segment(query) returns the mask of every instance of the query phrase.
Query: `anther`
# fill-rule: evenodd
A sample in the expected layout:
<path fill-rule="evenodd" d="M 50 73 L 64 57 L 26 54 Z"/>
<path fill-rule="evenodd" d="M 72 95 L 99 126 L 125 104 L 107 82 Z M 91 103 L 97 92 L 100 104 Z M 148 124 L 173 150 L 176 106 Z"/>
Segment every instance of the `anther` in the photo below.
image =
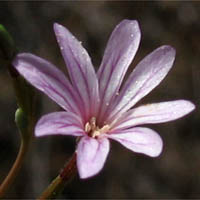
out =
<path fill-rule="evenodd" d="M 96 128 L 96 119 L 97 118 L 93 117 L 90 119 L 90 123 L 91 129 L 93 132 Z"/>
<path fill-rule="evenodd" d="M 88 121 L 85 125 L 85 132 L 89 133 L 91 130 L 91 126 L 89 122 Z"/>

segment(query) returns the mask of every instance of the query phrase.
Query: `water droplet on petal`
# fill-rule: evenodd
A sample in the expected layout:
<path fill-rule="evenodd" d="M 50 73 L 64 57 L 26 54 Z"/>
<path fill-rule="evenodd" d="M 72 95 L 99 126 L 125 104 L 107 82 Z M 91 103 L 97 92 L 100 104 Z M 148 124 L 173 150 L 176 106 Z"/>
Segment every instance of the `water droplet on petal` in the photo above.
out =
<path fill-rule="evenodd" d="M 106 103 L 106 106 L 109 106 L 109 103 Z"/>

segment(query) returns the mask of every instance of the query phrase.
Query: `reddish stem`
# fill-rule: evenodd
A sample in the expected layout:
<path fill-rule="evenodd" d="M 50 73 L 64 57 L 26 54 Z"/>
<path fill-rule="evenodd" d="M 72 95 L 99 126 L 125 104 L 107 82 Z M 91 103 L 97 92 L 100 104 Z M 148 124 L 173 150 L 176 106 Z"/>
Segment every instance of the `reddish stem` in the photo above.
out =
<path fill-rule="evenodd" d="M 65 185 L 67 183 L 71 180 L 76 173 L 77 172 L 76 161 L 76 151 L 72 156 L 71 158 L 64 168 L 60 173 L 52 182 L 42 194 L 38 199 L 38 200 L 47 199 L 55 199 L 57 195 L 61 192 Z"/>

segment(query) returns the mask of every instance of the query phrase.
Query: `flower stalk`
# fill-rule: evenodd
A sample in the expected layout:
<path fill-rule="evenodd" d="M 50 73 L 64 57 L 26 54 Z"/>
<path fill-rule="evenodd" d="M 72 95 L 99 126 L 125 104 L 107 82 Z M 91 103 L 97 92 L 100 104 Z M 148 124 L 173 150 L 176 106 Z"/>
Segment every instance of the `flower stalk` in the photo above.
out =
<path fill-rule="evenodd" d="M 12 184 L 16 177 L 19 171 L 20 170 L 28 148 L 29 147 L 29 143 L 24 141 L 22 138 L 20 148 L 16 159 L 12 167 L 7 176 L 4 180 L 2 184 L 0 186 L 0 199 L 2 199 L 3 198 L 5 194 L 8 190 L 11 184 Z"/>
<path fill-rule="evenodd" d="M 32 115 L 28 117 L 27 116 L 25 112 L 20 108 L 18 108 L 15 115 L 15 121 L 20 131 L 21 141 L 20 148 L 16 159 L 12 167 L 7 176 L 4 180 L 2 184 L 0 186 L 0 199 L 2 199 L 5 195 L 11 185 L 14 181 L 17 175 L 20 170 L 24 160 L 27 152 L 32 140 L 33 132 L 33 128 L 35 123 L 33 118 Z"/>
<path fill-rule="evenodd" d="M 15 45 L 14 41 L 8 31 L 0 23 L 0 60 L 1 64 L 7 68 L 9 72 L 13 86 L 16 96 L 17 102 L 19 107 L 15 114 L 15 121 L 17 126 L 20 133 L 21 141 L 20 148 L 16 159 L 7 176 L 4 180 L 0 187 L 0 198 L 2 199 L 15 179 L 23 163 L 24 159 L 32 140 L 33 136 L 33 131 L 35 123 L 37 111 L 35 107 L 37 103 L 37 99 L 33 87 L 26 82 L 24 78 L 23 79 L 13 66 L 12 63 L 17 53 L 17 49 Z"/>
<path fill-rule="evenodd" d="M 71 158 L 64 168 L 60 173 L 52 182 L 47 188 L 41 195 L 38 199 L 38 200 L 51 199 L 55 199 L 60 193 L 63 189 L 66 184 L 73 178 L 77 171 L 76 162 L 76 151 L 72 156 Z"/>

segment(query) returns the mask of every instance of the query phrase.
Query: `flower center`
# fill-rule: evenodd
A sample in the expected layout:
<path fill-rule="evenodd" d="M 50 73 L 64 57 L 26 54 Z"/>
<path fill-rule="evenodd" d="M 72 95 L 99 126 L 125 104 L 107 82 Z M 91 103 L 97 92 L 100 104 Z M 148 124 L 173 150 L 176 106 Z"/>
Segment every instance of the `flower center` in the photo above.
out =
<path fill-rule="evenodd" d="M 97 138 L 100 135 L 109 131 L 110 127 L 110 126 L 106 124 L 107 125 L 105 125 L 101 128 L 99 128 L 96 124 L 96 118 L 94 117 L 92 117 L 89 122 L 88 121 L 85 125 L 85 131 L 89 134 L 87 135 L 93 138 Z"/>

